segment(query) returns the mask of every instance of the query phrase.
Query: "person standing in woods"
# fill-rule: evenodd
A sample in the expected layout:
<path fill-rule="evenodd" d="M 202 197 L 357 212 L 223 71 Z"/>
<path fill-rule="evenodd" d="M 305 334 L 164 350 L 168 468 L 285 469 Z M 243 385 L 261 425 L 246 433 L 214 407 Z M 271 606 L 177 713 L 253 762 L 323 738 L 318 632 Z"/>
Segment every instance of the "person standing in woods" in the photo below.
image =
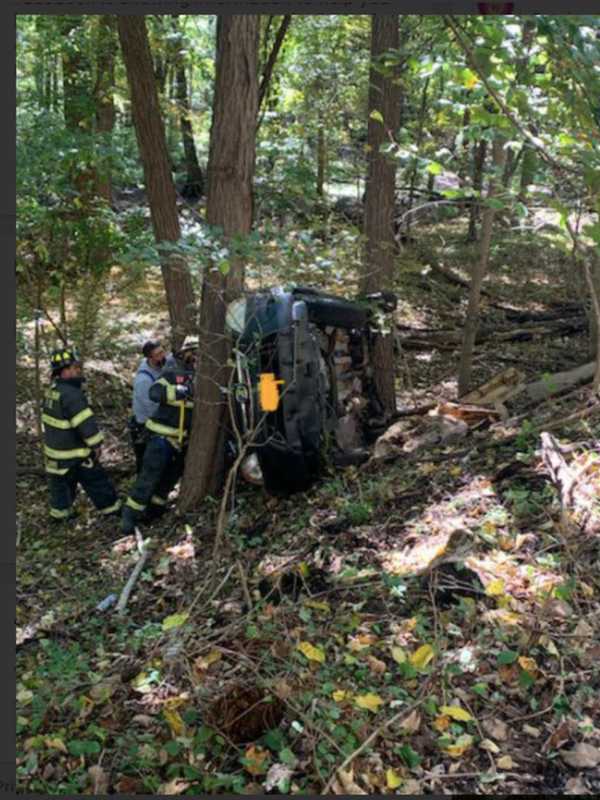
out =
<path fill-rule="evenodd" d="M 141 470 L 133 487 L 123 507 L 121 525 L 124 534 L 131 534 L 142 518 L 151 519 L 165 512 L 169 493 L 175 486 L 182 474 L 191 424 L 193 407 L 193 384 L 198 338 L 187 336 L 173 363 L 167 365 L 156 382 L 149 389 L 149 399 L 157 404 L 157 409 L 146 422 L 149 438 L 144 452 Z"/>
<path fill-rule="evenodd" d="M 77 354 L 72 348 L 64 347 L 53 351 L 51 358 L 52 383 L 45 393 L 42 418 L 44 437 L 45 468 L 49 479 L 50 505 L 50 519 L 59 522 L 77 515 L 72 509 L 79 483 L 83 488 L 100 513 L 107 516 L 118 513 L 121 505 L 113 485 L 99 462 L 99 456 L 103 435 L 99 429 L 82 387 L 85 380 Z"/>
<path fill-rule="evenodd" d="M 138 368 L 134 381 L 132 403 L 132 415 L 129 422 L 130 437 L 136 460 L 136 473 L 139 474 L 142 466 L 144 452 L 148 439 L 148 431 L 146 427 L 146 422 L 158 408 L 158 404 L 152 401 L 149 396 L 150 387 L 159 377 L 166 362 L 166 354 L 160 342 L 151 340 L 144 344 L 142 350 L 143 358 Z"/>

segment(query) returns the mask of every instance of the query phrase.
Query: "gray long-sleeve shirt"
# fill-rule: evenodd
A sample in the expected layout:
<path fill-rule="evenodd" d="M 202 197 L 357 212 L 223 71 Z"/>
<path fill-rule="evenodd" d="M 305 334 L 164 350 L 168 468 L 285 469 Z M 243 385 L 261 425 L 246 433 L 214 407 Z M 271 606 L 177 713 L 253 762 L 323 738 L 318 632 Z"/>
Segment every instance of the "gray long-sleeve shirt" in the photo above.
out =
<path fill-rule="evenodd" d="M 134 379 L 132 407 L 134 417 L 139 424 L 143 424 L 158 409 L 158 404 L 149 399 L 149 390 L 152 385 L 158 378 L 162 372 L 162 368 L 155 368 L 150 365 L 145 357 L 141 362 Z"/>

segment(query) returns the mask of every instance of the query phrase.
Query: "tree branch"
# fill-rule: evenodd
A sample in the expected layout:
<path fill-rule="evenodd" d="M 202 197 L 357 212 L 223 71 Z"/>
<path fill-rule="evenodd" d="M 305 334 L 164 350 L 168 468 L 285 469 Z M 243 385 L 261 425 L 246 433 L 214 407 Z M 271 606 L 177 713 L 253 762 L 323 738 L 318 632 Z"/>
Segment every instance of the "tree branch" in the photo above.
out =
<path fill-rule="evenodd" d="M 285 14 L 283 18 L 274 40 L 273 46 L 263 70 L 258 92 L 258 111 L 260 109 L 270 83 L 274 66 L 283 42 L 286 33 L 290 25 L 292 14 Z"/>

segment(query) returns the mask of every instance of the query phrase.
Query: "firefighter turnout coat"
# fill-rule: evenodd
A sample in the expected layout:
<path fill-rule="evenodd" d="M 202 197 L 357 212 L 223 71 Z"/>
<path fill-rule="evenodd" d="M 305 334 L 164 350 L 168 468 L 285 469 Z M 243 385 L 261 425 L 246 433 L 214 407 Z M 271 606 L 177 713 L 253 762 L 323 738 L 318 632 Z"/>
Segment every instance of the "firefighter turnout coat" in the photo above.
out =
<path fill-rule="evenodd" d="M 83 378 L 72 378 L 66 379 L 56 378 L 46 392 L 42 418 L 44 430 L 44 450 L 46 461 L 46 470 L 49 474 L 64 475 L 72 467 L 89 457 L 93 448 L 102 443 L 103 437 L 82 388 Z"/>
<path fill-rule="evenodd" d="M 107 515 L 119 512 L 120 504 L 114 488 L 104 470 L 95 457 L 94 449 L 103 442 L 103 434 L 99 431 L 97 423 L 82 388 L 83 378 L 56 378 L 46 392 L 42 417 L 44 436 L 45 465 L 49 480 L 50 502 L 50 517 L 59 521 L 71 517 L 78 484 L 82 486 L 100 513 Z"/>
<path fill-rule="evenodd" d="M 160 377 L 151 387 L 149 391 L 149 398 L 159 404 L 157 411 L 146 421 L 146 427 L 152 433 L 167 437 L 170 443 L 178 449 L 187 444 L 191 428 L 192 413 L 194 405 L 193 400 L 189 397 L 184 400 L 177 399 L 177 385 L 192 385 L 193 374 L 182 369 L 176 368 L 164 370 Z"/>

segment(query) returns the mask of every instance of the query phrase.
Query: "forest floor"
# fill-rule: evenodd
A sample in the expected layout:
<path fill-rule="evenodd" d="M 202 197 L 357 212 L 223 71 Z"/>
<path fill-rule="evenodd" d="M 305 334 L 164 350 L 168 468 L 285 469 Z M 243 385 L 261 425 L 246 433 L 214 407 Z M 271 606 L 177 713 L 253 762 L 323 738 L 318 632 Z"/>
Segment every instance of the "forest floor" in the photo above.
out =
<path fill-rule="evenodd" d="M 540 432 L 548 427 L 563 444 L 577 444 L 566 458 L 587 473 L 591 505 L 600 496 L 599 413 L 571 417 L 593 405 L 589 385 L 535 406 L 519 397 L 508 408 L 516 427 L 480 425 L 451 442 L 396 452 L 358 467 L 330 471 L 309 492 L 285 499 L 268 498 L 260 488 L 238 483 L 233 518 L 223 547 L 214 553 L 216 501 L 182 520 L 172 512 L 143 534 L 151 538 L 151 553 L 123 616 L 95 608 L 109 593 L 119 593 L 139 556 L 134 537 L 119 538 L 116 522 L 100 521 L 82 497 L 77 521 L 52 528 L 47 521 L 47 495 L 33 418 L 33 369 L 23 361 L 17 368 L 17 772 L 19 791 L 59 794 L 93 793 L 228 794 L 592 794 L 600 792 L 600 583 L 597 570 L 599 533 L 585 535 L 565 514 L 540 454 Z M 529 325 L 515 320 L 519 311 L 567 319 L 575 306 L 564 290 L 564 264 L 550 237 L 506 233 L 493 252 L 481 327 L 490 333 L 476 349 L 475 373 L 478 384 L 515 365 L 531 380 L 586 362 L 585 329 L 529 330 L 515 338 L 498 336 Z M 407 250 L 399 260 L 401 408 L 454 400 L 460 331 L 467 291 L 424 262 L 423 248 L 435 249 L 442 268 L 463 277 L 476 252 L 455 225 L 416 229 L 421 251 Z M 120 355 L 88 371 L 89 394 L 107 438 L 104 460 L 123 495 L 132 481 L 133 465 L 126 428 L 135 336 L 157 332 L 156 315 L 165 314 L 149 289 L 143 321 L 132 302 L 108 305 L 104 320 L 120 337 Z M 434 418 L 422 415 L 401 420 L 403 441 L 416 441 Z"/>

